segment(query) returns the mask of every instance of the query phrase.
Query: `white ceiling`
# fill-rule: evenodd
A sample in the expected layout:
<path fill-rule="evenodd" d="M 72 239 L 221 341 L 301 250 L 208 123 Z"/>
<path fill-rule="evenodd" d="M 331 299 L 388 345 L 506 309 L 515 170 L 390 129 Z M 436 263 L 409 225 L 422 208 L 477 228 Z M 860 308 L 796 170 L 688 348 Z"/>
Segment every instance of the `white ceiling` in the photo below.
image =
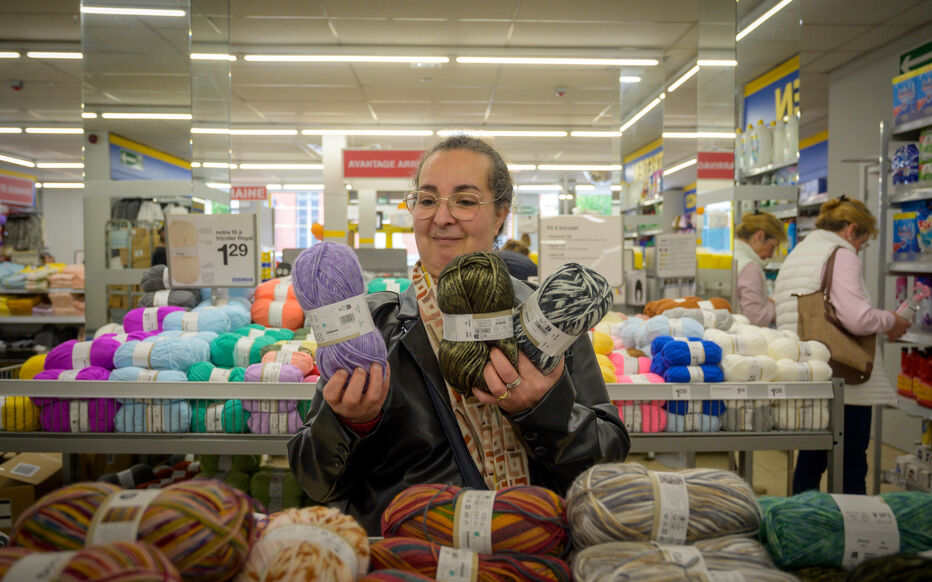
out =
<path fill-rule="evenodd" d="M 78 0 L 0 1 L 0 50 L 82 50 L 82 32 L 86 61 L 0 60 L 0 126 L 81 125 L 82 97 L 89 109 L 128 107 L 190 107 L 189 69 L 213 87 L 195 91 L 195 120 L 231 121 L 235 127 L 487 128 L 581 130 L 614 130 L 689 66 L 697 54 L 701 0 L 576 0 L 569 2 L 514 0 L 395 0 L 387 3 L 362 0 L 192 0 L 191 37 L 196 44 L 214 43 L 241 57 L 228 68 L 232 88 L 224 89 L 227 64 L 189 63 L 186 44 L 177 42 L 177 24 L 123 17 L 118 27 L 98 25 L 105 20 L 86 20 L 83 32 Z M 827 129 L 828 73 L 846 63 L 932 21 L 932 2 L 927 0 L 797 0 L 738 45 L 739 85 L 797 53 L 801 54 L 802 137 Z M 696 128 L 697 102 L 709 103 L 712 83 L 703 71 L 632 128 L 622 140 L 598 138 L 496 138 L 496 144 L 513 163 L 579 162 L 619 163 L 621 156 L 657 139 L 661 128 Z M 557 56 L 656 57 L 662 61 L 658 68 L 553 67 L 447 64 L 431 69 L 404 64 L 255 63 L 242 61 L 243 53 L 316 52 L 460 54 Z M 319 162 L 319 136 L 289 137 L 232 137 L 231 161 Z M 81 161 L 81 136 L 0 135 L 0 153 L 43 161 Z M 125 122 L 107 127 L 129 137 L 191 159 L 185 123 Z M 267 183 L 321 182 L 320 172 L 233 171 L 232 179 Z M 439 138 L 348 138 L 349 147 L 425 148 Z M 195 160 L 224 160 L 226 141 L 195 136 Z M 665 155 L 668 166 L 695 153 L 696 143 L 667 142 Z M 742 0 L 735 5 L 739 26 L 773 1 Z M 80 171 L 35 170 L 42 181 L 81 179 Z M 553 173 L 518 174 L 518 182 L 556 180 Z M 641 84 L 619 86 L 618 73 L 642 75 Z M 184 0 L 160 0 L 146 5 L 186 5 Z M 229 181 L 222 171 L 210 171 L 208 178 Z M 22 81 L 22 90 L 13 90 L 12 81 Z M 87 126 L 103 129 L 100 119 Z M 24 170 L 0 162 L 1 168 Z"/>

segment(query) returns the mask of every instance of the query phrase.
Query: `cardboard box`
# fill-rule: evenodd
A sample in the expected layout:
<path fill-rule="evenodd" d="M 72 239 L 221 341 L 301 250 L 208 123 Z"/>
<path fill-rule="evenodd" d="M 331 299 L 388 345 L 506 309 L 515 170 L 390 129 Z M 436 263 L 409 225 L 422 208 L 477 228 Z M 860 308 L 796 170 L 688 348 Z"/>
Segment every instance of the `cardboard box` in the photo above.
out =
<path fill-rule="evenodd" d="M 21 453 L 0 465 L 0 530 L 8 534 L 19 515 L 43 495 L 61 486 L 62 455 L 54 453 Z"/>

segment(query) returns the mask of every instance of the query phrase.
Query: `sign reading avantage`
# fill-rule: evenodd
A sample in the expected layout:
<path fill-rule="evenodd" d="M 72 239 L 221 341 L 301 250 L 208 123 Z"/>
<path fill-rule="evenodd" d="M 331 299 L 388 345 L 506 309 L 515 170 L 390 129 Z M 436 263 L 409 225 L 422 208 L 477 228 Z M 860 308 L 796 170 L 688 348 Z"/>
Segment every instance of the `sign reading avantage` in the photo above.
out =
<path fill-rule="evenodd" d="M 424 151 L 416 150 L 354 150 L 344 149 L 344 178 L 410 178 L 414 173 Z"/>

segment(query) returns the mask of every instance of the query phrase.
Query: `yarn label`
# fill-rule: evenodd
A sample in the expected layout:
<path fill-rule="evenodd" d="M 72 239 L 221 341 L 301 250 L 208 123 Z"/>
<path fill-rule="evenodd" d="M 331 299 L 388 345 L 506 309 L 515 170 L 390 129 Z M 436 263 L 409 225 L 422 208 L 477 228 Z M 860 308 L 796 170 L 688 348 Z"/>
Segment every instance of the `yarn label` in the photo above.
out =
<path fill-rule="evenodd" d="M 158 372 L 157 370 L 141 369 L 137 376 L 136 381 L 157 381 Z"/>
<path fill-rule="evenodd" d="M 701 553 L 695 546 L 658 543 L 653 543 L 661 552 L 665 562 L 675 564 L 684 568 L 686 576 L 683 577 L 691 579 L 694 577 L 700 580 L 711 580 L 710 575 Z"/>
<path fill-rule="evenodd" d="M 159 489 L 153 490 L 133 490 L 117 492 L 109 496 L 95 513 L 90 525 L 87 538 L 87 545 L 104 544 L 117 541 L 136 541 L 138 533 L 139 525 L 146 509 L 156 497 L 162 493 Z"/>
<path fill-rule="evenodd" d="M 292 361 L 292 357 L 298 350 L 300 346 L 295 344 L 284 344 L 281 348 L 276 355 L 275 361 L 281 363 L 289 363 Z"/>
<path fill-rule="evenodd" d="M 153 404 L 147 400 L 146 410 L 147 430 L 146 432 L 165 432 L 163 423 L 162 408 L 161 404 Z"/>
<path fill-rule="evenodd" d="M 267 509 L 271 513 L 277 512 L 282 510 L 283 500 L 282 494 L 283 492 L 283 487 L 284 475 L 280 473 L 274 473 L 270 476 L 269 487 L 269 505 Z"/>
<path fill-rule="evenodd" d="M 151 368 L 151 353 L 156 343 L 144 342 L 139 342 L 134 348 L 132 354 L 132 365 L 141 368 Z"/>
<path fill-rule="evenodd" d="M 267 531 L 263 535 L 254 551 L 259 550 L 262 545 L 267 544 L 272 548 L 276 548 L 293 545 L 298 541 L 309 541 L 312 545 L 331 553 L 351 571 L 355 574 L 354 578 L 365 574 L 368 568 L 366 563 L 361 563 L 354 549 L 347 540 L 338 534 L 327 529 L 307 524 L 290 524 Z M 258 551 L 256 555 L 266 555 Z"/>
<path fill-rule="evenodd" d="M 689 384 L 674 384 L 671 388 L 671 400 L 690 400 L 691 392 Z M 692 368 L 689 368 L 691 379 L 692 377 Z"/>
<path fill-rule="evenodd" d="M 266 333 L 266 329 L 250 329 L 246 337 L 250 339 L 254 339 L 262 336 Z"/>
<path fill-rule="evenodd" d="M 649 474 L 653 482 L 654 496 L 654 515 L 652 537 L 654 541 L 670 544 L 683 544 L 686 539 L 689 517 L 689 500 L 687 488 L 684 477 L 680 473 L 660 472 L 651 471 Z"/>
<path fill-rule="evenodd" d="M 698 308 L 702 310 L 710 311 L 714 311 L 715 308 L 712 302 L 707 300 L 698 301 Z"/>
<path fill-rule="evenodd" d="M 810 363 L 809 365 L 808 361 L 803 363 L 797 363 L 797 380 L 805 382 L 807 381 L 811 381 L 812 376 Z"/>
<path fill-rule="evenodd" d="M 683 334 L 683 323 L 681 319 L 674 319 L 669 322 L 670 336 L 679 336 Z"/>
<path fill-rule="evenodd" d="M 222 403 L 215 403 L 208 406 L 205 412 L 205 431 L 210 433 L 217 432 L 223 432 L 223 425 L 222 421 L 224 406 Z"/>
<path fill-rule="evenodd" d="M 133 476 L 132 469 L 125 469 L 117 473 L 117 477 L 121 487 L 125 489 L 131 489 L 135 487 L 135 480 Z"/>
<path fill-rule="evenodd" d="M 708 578 L 711 582 L 746 582 L 745 578 L 741 572 L 735 571 L 710 571 Z"/>
<path fill-rule="evenodd" d="M 880 497 L 842 494 L 831 494 L 842 515 L 844 527 L 844 550 L 842 566 L 847 569 L 852 569 L 864 560 L 896 553 L 900 550 L 900 538 L 896 519 L 892 509 Z"/>
<path fill-rule="evenodd" d="M 75 343 L 72 350 L 72 368 L 76 370 L 90 366 L 90 359 L 91 341 Z"/>
<path fill-rule="evenodd" d="M 69 414 L 70 428 L 71 432 L 89 432 L 88 409 L 88 402 L 84 400 L 71 400 L 69 403 Z"/>
<path fill-rule="evenodd" d="M 469 550 L 450 548 L 445 546 L 440 548 L 436 571 L 436 578 L 438 582 L 476 582 L 478 573 L 478 554 Z"/>
<path fill-rule="evenodd" d="M 690 356 L 690 365 L 695 366 L 705 362 L 705 352 L 704 347 L 701 342 L 691 341 L 686 343 Z"/>
<path fill-rule="evenodd" d="M 788 398 L 785 385 L 781 384 L 770 384 L 767 386 L 769 398 L 774 399 L 786 399 Z"/>
<path fill-rule="evenodd" d="M 198 328 L 199 312 L 188 312 L 190 313 L 185 313 L 182 317 L 181 325 L 184 332 L 197 332 Z"/>
<path fill-rule="evenodd" d="M 217 367 L 211 370 L 208 380 L 210 382 L 228 382 L 232 370 Z"/>
<path fill-rule="evenodd" d="M 262 382 L 279 382 L 283 364 L 279 362 L 271 362 L 269 363 L 262 364 L 261 373 L 260 377 Z"/>
<path fill-rule="evenodd" d="M 147 308 L 143 310 L 142 317 L 143 331 L 148 332 L 158 330 L 159 326 L 158 321 L 158 308 Z"/>
<path fill-rule="evenodd" d="M 73 381 L 77 380 L 76 376 L 81 371 L 78 369 L 74 369 L 70 370 L 63 370 L 58 376 L 57 380 L 62 381 Z"/>
<path fill-rule="evenodd" d="M 809 361 L 812 357 L 812 351 L 809 345 L 805 342 L 798 342 L 799 350 L 798 362 L 805 362 Z"/>
<path fill-rule="evenodd" d="M 268 313 L 268 325 L 271 327 L 281 327 L 283 324 L 283 313 L 285 305 L 284 301 L 274 301 L 269 304 Z"/>
<path fill-rule="evenodd" d="M 347 341 L 362 336 L 375 330 L 374 324 L 364 294 L 342 301 L 307 311 L 307 320 L 314 333 L 319 347 L 327 346 Z"/>
<path fill-rule="evenodd" d="M 537 348 L 550 357 L 555 357 L 564 353 L 572 344 L 577 337 L 565 333 L 550 322 L 543 313 L 539 304 L 540 290 L 539 288 L 520 306 L 522 326 L 528 338 Z"/>
<path fill-rule="evenodd" d="M 254 338 L 244 337 L 236 341 L 233 352 L 235 365 L 239 367 L 247 367 L 250 363 L 250 353 Z"/>
<path fill-rule="evenodd" d="M 442 313 L 443 323 L 443 339 L 449 341 L 465 342 L 488 341 L 508 338 L 514 336 L 514 329 L 513 316 L 510 310 L 496 312 L 472 314 L 452 314 Z"/>
<path fill-rule="evenodd" d="M 748 364 L 747 381 L 757 381 L 761 380 L 763 373 L 763 369 L 761 364 L 759 360 L 755 357 L 748 357 L 747 362 Z"/>
<path fill-rule="evenodd" d="M 652 383 L 650 379 L 645 375 L 643 374 L 634 374 L 629 376 L 632 384 L 647 384 Z"/>
<path fill-rule="evenodd" d="M 625 354 L 621 357 L 623 357 L 623 375 L 629 375 L 636 374 L 639 370 L 639 363 L 638 358 Z"/>
<path fill-rule="evenodd" d="M 704 382 L 704 373 L 703 369 L 699 366 L 687 366 L 686 368 L 688 371 L 691 383 L 700 383 Z"/>
<path fill-rule="evenodd" d="M 63 551 L 61 552 L 36 552 L 25 556 L 14 563 L 2 578 L 6 580 L 28 582 L 52 582 L 58 580 L 62 572 L 78 551 Z"/>
<path fill-rule="evenodd" d="M 163 290 L 155 291 L 153 298 L 153 307 L 160 307 L 169 305 L 169 299 L 171 291 L 167 289 Z"/>
<path fill-rule="evenodd" d="M 706 310 L 700 310 L 700 315 L 702 318 L 703 327 L 708 328 L 713 328 L 715 325 L 715 318 L 714 313 Z"/>
<path fill-rule="evenodd" d="M 496 491 L 471 490 L 461 492 L 456 500 L 454 516 L 454 527 L 453 531 L 455 547 L 474 551 L 480 553 L 492 553 L 492 520 Z"/>
<path fill-rule="evenodd" d="M 279 301 L 284 302 L 288 297 L 288 291 L 291 285 L 286 283 L 277 283 L 274 288 L 273 295 L 274 301 L 279 302 Z"/>

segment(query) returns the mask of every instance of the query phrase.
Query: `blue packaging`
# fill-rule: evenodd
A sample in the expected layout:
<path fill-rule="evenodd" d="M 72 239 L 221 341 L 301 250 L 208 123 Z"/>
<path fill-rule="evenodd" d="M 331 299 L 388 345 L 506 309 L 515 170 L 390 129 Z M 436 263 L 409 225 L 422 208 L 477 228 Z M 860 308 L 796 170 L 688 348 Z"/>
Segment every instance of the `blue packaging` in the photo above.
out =
<path fill-rule="evenodd" d="M 916 220 L 917 234 L 918 252 L 926 257 L 932 256 L 932 200 L 921 200 L 903 204 L 901 208 L 903 212 L 908 212 L 915 213 Z M 893 235 L 896 236 L 896 230 Z"/>
<path fill-rule="evenodd" d="M 904 146 L 905 150 L 903 165 L 904 163 L 903 174 L 903 183 L 914 183 L 919 181 L 919 150 L 917 144 L 909 144 Z"/>
<path fill-rule="evenodd" d="M 914 260 L 919 252 L 917 214 L 916 212 L 902 212 L 894 215 L 893 220 L 893 261 L 903 261 Z"/>
<path fill-rule="evenodd" d="M 893 98 L 893 115 L 895 120 L 902 118 L 915 111 L 916 107 L 918 77 L 907 74 L 899 77 L 894 78 L 892 90 Z"/>
<path fill-rule="evenodd" d="M 932 112 L 932 69 L 931 69 L 921 74 L 918 78 L 918 92 L 916 100 L 916 111 L 928 110 Z"/>

